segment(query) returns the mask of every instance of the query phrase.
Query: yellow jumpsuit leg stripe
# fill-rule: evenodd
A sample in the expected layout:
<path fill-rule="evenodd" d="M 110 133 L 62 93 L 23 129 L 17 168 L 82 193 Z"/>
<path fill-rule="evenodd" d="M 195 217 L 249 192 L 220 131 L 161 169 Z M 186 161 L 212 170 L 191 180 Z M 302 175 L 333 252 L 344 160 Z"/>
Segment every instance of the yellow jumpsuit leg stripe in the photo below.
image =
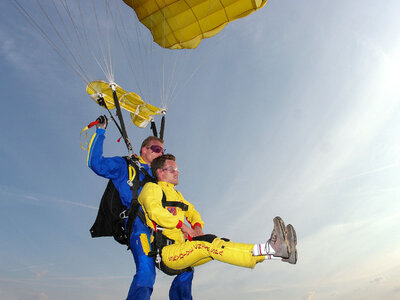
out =
<path fill-rule="evenodd" d="M 140 239 L 143 251 L 147 256 L 150 251 L 150 245 L 146 234 L 144 233 L 143 232 L 140 236 Z"/>
<path fill-rule="evenodd" d="M 203 264 L 213 259 L 230 264 L 243 267 L 254 268 L 255 264 L 264 260 L 264 256 L 253 256 L 252 252 L 254 245 L 229 242 L 217 238 L 211 243 L 204 241 L 188 241 L 184 243 L 165 246 L 162 251 L 162 258 L 165 265 L 172 269 L 178 270 L 196 266 Z"/>

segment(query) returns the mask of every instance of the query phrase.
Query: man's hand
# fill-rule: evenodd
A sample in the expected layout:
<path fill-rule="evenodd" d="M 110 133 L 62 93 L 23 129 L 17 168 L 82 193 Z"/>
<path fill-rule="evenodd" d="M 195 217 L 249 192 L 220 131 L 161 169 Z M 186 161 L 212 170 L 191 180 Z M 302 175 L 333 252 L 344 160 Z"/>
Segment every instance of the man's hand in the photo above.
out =
<path fill-rule="evenodd" d="M 196 236 L 196 232 L 190 227 L 185 224 L 183 224 L 181 228 L 180 228 L 183 233 L 185 238 L 190 239 L 189 236 L 192 237 Z"/>
<path fill-rule="evenodd" d="M 108 124 L 108 120 L 106 116 L 104 115 L 100 116 L 99 116 L 96 121 L 100 121 L 96 124 L 96 127 L 102 129 L 106 129 Z"/>
<path fill-rule="evenodd" d="M 194 235 L 192 237 L 200 236 L 204 235 L 203 231 L 201 227 L 202 226 L 196 225 L 193 230 L 194 230 Z"/>

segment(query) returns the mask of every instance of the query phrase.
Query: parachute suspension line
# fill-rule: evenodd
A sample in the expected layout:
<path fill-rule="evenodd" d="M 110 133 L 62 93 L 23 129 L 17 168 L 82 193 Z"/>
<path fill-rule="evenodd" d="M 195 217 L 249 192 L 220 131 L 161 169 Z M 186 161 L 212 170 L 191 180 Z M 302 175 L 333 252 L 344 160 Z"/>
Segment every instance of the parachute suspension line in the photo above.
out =
<path fill-rule="evenodd" d="M 178 70 L 178 61 L 177 57 L 174 61 L 174 62 L 170 78 L 168 85 L 168 93 L 169 97 L 173 99 L 174 95 L 174 92 L 176 88 L 180 83 L 176 80 L 175 79 L 176 74 Z M 187 49 L 180 49 L 179 52 L 184 52 L 180 61 L 182 61 L 181 66 L 180 65 L 181 70 L 185 70 L 186 68 L 187 63 L 188 65 L 190 55 L 193 54 L 194 49 L 188 51 Z M 187 31 L 187 27 L 186 25 L 190 23 L 189 17 L 190 16 L 186 15 L 186 18 L 181 25 L 183 29 L 183 33 L 182 33 L 184 36 L 186 29 Z M 197 18 L 196 21 L 200 21 Z M 203 32 L 201 36 L 204 36 Z M 196 17 L 196 15 L 193 16 Z M 209 9 L 210 11 L 210 6 Z"/>
<path fill-rule="evenodd" d="M 143 99 L 147 102 L 151 102 L 152 96 L 152 82 L 150 74 L 152 74 L 152 67 L 144 67 L 147 66 L 152 66 L 151 61 L 152 57 L 151 53 L 153 48 L 151 39 L 146 39 L 141 28 L 141 24 L 137 18 L 136 14 L 130 14 L 128 19 L 131 20 L 133 25 L 135 34 L 128 34 L 127 25 L 123 22 L 119 22 L 121 29 L 122 27 L 123 34 L 119 34 L 120 41 L 127 58 L 128 64 L 131 70 L 139 91 Z M 119 18 L 116 19 L 123 20 L 119 5 L 116 5 Z M 133 47 L 132 42 L 134 39 L 129 37 L 135 37 L 136 39 L 135 47 Z M 147 28 L 145 29 L 147 34 Z"/>
<path fill-rule="evenodd" d="M 166 102 L 165 95 L 165 53 L 166 52 L 162 51 L 162 89 L 161 100 L 164 108 Z M 163 14 L 162 30 L 163 32 L 163 45 L 165 45 L 165 25 L 166 21 L 164 13 Z M 164 2 L 164 8 L 165 6 L 165 0 Z"/>
<path fill-rule="evenodd" d="M 66 42 L 61 33 L 57 28 L 57 27 L 52 20 L 47 12 L 42 5 L 39 0 L 36 0 L 37 5 L 39 6 L 41 10 L 44 15 L 59 39 L 62 43 L 64 45 L 64 49 L 68 52 L 73 61 L 80 71 L 79 71 L 83 76 L 85 82 L 89 84 L 89 80 L 87 75 L 78 60 L 77 57 L 69 46 L 69 43 Z M 65 24 L 59 13 L 57 6 L 54 1 L 55 0 L 52 0 L 53 5 L 55 9 L 59 15 L 61 20 L 64 25 L 64 29 L 67 33 L 68 31 L 67 27 Z"/>
<path fill-rule="evenodd" d="M 221 33 L 219 33 L 219 39 L 218 39 L 214 37 L 214 43 L 212 43 L 212 47 L 207 50 L 202 57 L 201 61 L 197 64 L 195 69 L 189 74 L 186 77 L 184 82 L 183 83 L 179 83 L 175 81 L 175 83 L 171 90 L 170 94 L 172 98 L 180 93 L 188 84 L 197 73 L 204 64 L 206 60 L 208 60 L 211 55 L 217 47 L 221 40 Z M 190 60 L 189 61 L 189 56 L 193 53 L 190 51 L 185 50 L 186 52 L 186 57 L 184 61 L 184 66 L 183 64 L 182 69 L 186 69 L 186 66 Z M 212 11 L 215 6 L 216 3 L 212 1 L 209 1 L 209 6 L 207 10 Z M 192 51 L 195 50 L 194 48 Z"/>
<path fill-rule="evenodd" d="M 178 49 L 176 50 L 172 50 L 172 52 L 176 51 L 179 52 L 179 55 L 172 56 L 171 54 L 168 58 L 163 56 L 163 81 L 164 85 L 163 86 L 162 107 L 167 109 L 167 103 L 172 102 L 176 88 L 181 85 L 181 82 L 177 80 L 177 75 L 180 70 L 185 70 L 189 62 L 189 58 L 193 53 L 194 49 L 190 50 L 184 49 Z M 166 28 L 170 28 L 172 30 L 170 25 L 166 19 L 167 12 L 163 11 L 163 39 L 162 43 L 165 44 L 166 42 Z M 186 29 L 187 31 L 186 26 L 190 21 L 187 15 L 187 19 L 183 20 L 180 27 L 184 28 L 183 29 L 183 33 Z M 165 64 L 168 60 L 168 73 L 166 73 L 165 68 Z M 166 10 L 167 8 L 166 1 L 164 0 L 164 6 Z M 190 73 L 190 78 L 194 77 L 193 76 L 193 70 L 191 75 Z M 186 81 L 189 82 L 188 78 L 186 76 Z M 169 52 L 171 51 L 165 51 L 163 53 Z M 172 35 L 174 33 L 171 31 Z M 176 41 L 178 39 L 175 37 Z"/>
<path fill-rule="evenodd" d="M 73 30 L 74 34 L 77 38 L 77 42 L 79 45 L 82 50 L 83 48 L 83 42 L 79 32 L 78 27 L 76 21 L 75 21 L 68 4 L 67 5 L 67 0 L 59 0 L 64 9 L 65 10 L 69 20 L 72 25 Z M 62 20 L 65 29 L 69 37 L 70 42 L 68 43 L 74 46 L 74 51 L 72 51 L 78 55 L 81 62 L 85 60 L 84 59 L 81 54 L 78 47 L 77 46 L 74 42 L 74 40 L 68 29 L 68 25 L 64 22 L 62 17 L 58 9 L 56 8 L 60 20 Z M 56 6 L 54 2 L 53 0 L 54 6 Z"/>
<path fill-rule="evenodd" d="M 98 44 L 98 48 L 100 49 L 103 59 L 105 65 L 105 69 L 104 72 L 106 77 L 109 82 L 114 82 L 114 78 L 112 70 L 110 70 L 110 66 L 108 65 L 108 61 L 105 47 L 104 46 L 100 41 L 102 41 L 102 36 L 100 32 L 100 25 L 98 16 L 97 11 L 93 2 L 91 1 L 90 1 L 95 18 L 97 38 Z M 108 27 L 107 24 L 107 19 L 106 22 L 106 27 Z"/>
<path fill-rule="evenodd" d="M 71 67 L 71 68 L 84 82 L 88 84 L 89 80 L 82 69 L 78 67 L 78 68 L 68 60 L 66 56 L 62 53 L 61 49 L 54 43 L 50 37 L 43 29 L 34 19 L 23 7 L 18 1 L 19 0 L 9 0 L 16 8 L 35 29 L 42 37 L 60 57 L 67 65 Z"/>
<path fill-rule="evenodd" d="M 154 47 L 156 47 L 151 37 L 149 40 L 148 38 L 148 48 L 144 50 L 150 49 L 148 51 L 149 54 L 148 57 L 148 65 L 153 66 L 155 60 L 154 57 Z M 153 99 L 153 95 L 155 95 L 155 92 L 153 92 L 153 81 L 154 75 L 152 79 L 151 74 L 149 71 L 148 76 L 150 83 L 150 96 L 149 94 L 150 99 Z M 153 22 L 151 22 L 151 27 L 153 27 Z M 154 101 L 153 102 L 154 104 Z"/>
<path fill-rule="evenodd" d="M 200 69 L 204 64 L 205 62 L 211 55 L 217 47 L 223 37 L 223 34 L 220 38 L 220 40 L 216 39 L 213 40 L 217 40 L 212 44 L 214 44 L 204 55 L 201 61 L 186 79 L 183 84 L 179 84 L 179 88 L 177 91 L 178 86 L 177 82 L 171 93 L 171 95 L 175 94 L 175 92 L 177 96 L 188 84 L 194 76 Z M 221 34 L 222 33 L 218 34 L 221 35 Z"/>
<path fill-rule="evenodd" d="M 75 0 L 75 4 L 78 9 L 79 13 L 79 18 L 74 18 L 70 8 L 68 4 L 67 5 L 67 0 L 59 0 L 67 14 L 73 27 L 75 32 L 75 37 L 76 35 L 78 43 L 82 49 L 86 48 L 83 46 L 86 45 L 88 52 L 94 60 L 100 69 L 107 78 L 111 76 L 107 76 L 107 72 L 103 66 L 99 61 L 97 57 L 93 52 L 89 42 L 87 31 L 87 26 L 84 20 L 86 19 L 83 14 L 81 6 L 81 2 L 79 0 Z M 80 51 L 76 51 L 80 57 L 82 62 L 85 61 L 80 55 Z M 79 25 L 80 25 L 83 30 L 79 30 Z M 71 37 L 71 45 L 74 41 Z M 61 13 L 58 18 L 62 19 Z M 81 19 L 78 25 L 77 20 Z M 65 24 L 66 32 L 68 28 Z"/>
<path fill-rule="evenodd" d="M 153 80 L 151 80 L 150 76 L 152 68 L 147 66 L 153 65 L 150 63 L 152 58 L 151 51 L 153 48 L 153 41 L 145 37 L 148 29 L 144 35 L 141 29 L 141 24 L 137 18 L 136 14 L 129 14 L 129 17 L 122 17 L 120 0 L 115 3 L 115 14 L 111 13 L 116 29 L 116 34 L 118 39 L 127 59 L 128 66 L 131 71 L 140 94 L 148 103 L 152 97 L 151 93 L 153 92 L 152 85 Z M 130 20 L 132 27 L 134 27 L 134 35 L 130 29 L 128 32 L 126 22 L 121 22 L 125 19 Z"/>
<path fill-rule="evenodd" d="M 145 40 L 145 36 L 146 36 L 143 32 L 148 29 L 142 29 L 140 21 L 136 19 L 135 25 L 135 29 L 137 44 L 138 48 L 140 66 L 142 71 L 144 82 L 146 95 L 144 95 L 148 103 L 153 97 L 153 82 L 149 68 L 148 67 L 146 71 L 146 66 L 151 66 L 152 69 L 153 57 L 153 43 L 152 39 Z M 137 18 L 135 14 L 133 18 Z M 152 22 L 151 25 L 152 27 Z"/>
<path fill-rule="evenodd" d="M 140 69 L 133 66 L 132 61 L 137 61 L 134 59 L 130 59 L 130 55 L 128 54 L 132 54 L 135 53 L 132 46 L 130 42 L 129 36 L 125 25 L 124 22 L 120 22 L 123 32 L 123 34 L 121 35 L 118 29 L 116 29 L 116 33 L 118 38 L 119 38 L 121 45 L 125 53 L 129 67 L 132 73 L 134 78 L 140 94 L 143 95 L 143 92 L 140 85 L 138 80 L 137 71 L 135 73 L 135 69 Z M 113 16 L 114 22 L 116 25 L 118 20 L 122 20 L 122 15 L 120 9 L 120 5 L 116 4 L 116 12 L 117 16 Z M 143 60 L 139 59 L 140 64 L 141 62 L 143 73 L 141 74 L 144 74 Z M 136 33 L 138 37 L 138 30 L 136 25 Z M 122 39 L 122 35 L 123 36 L 125 36 L 125 39 Z M 139 45 L 139 49 L 140 47 L 140 43 L 136 43 Z M 139 51 L 140 53 L 140 48 Z"/>
<path fill-rule="evenodd" d="M 108 63 L 106 64 L 108 69 L 110 81 L 108 82 L 114 82 L 115 78 L 113 64 L 111 46 L 111 29 L 112 27 L 110 21 L 110 13 L 109 4 L 108 0 L 104 0 L 105 12 L 105 16 L 106 34 L 107 44 L 106 58 L 104 59 L 107 59 Z M 100 26 L 99 28 L 99 33 L 100 31 Z"/>
<path fill-rule="evenodd" d="M 170 79 L 167 86 L 168 86 L 167 91 L 168 94 L 170 99 L 174 99 L 174 94 L 176 89 L 181 83 L 176 80 L 175 79 L 176 75 L 178 72 L 178 61 L 177 57 L 176 56 L 174 62 L 173 66 L 172 71 L 170 74 Z M 178 51 L 183 52 L 184 52 L 181 59 L 178 60 L 182 62 L 179 64 L 181 65 L 179 68 L 182 70 L 186 70 L 188 62 L 190 61 L 189 58 L 193 53 L 196 49 L 189 50 L 185 49 L 181 49 Z M 183 29 L 183 34 L 185 34 L 186 26 L 186 25 L 190 23 L 189 16 L 187 15 L 185 21 L 184 19 L 181 25 Z M 196 71 L 192 71 L 190 75 L 185 78 L 188 83 L 193 76 Z M 209 12 L 212 8 L 210 7 L 212 6 L 211 1 L 209 1 Z M 202 31 L 202 35 L 204 38 L 204 34 Z M 195 19 L 199 22 L 201 20 Z M 171 101 L 173 100 L 169 100 L 167 101 Z M 165 106 L 166 108 L 166 104 L 165 102 Z"/>
<path fill-rule="evenodd" d="M 162 87 L 161 102 L 164 109 L 166 106 L 167 101 L 166 97 L 167 98 L 165 86 L 165 55 L 166 55 L 165 51 L 162 51 Z M 166 10 L 166 2 L 165 0 L 163 1 L 164 3 L 162 10 L 161 8 L 162 16 L 162 29 L 163 33 L 162 38 L 163 36 L 162 45 L 165 46 L 166 42 L 166 28 L 167 22 L 164 10 Z"/>
<path fill-rule="evenodd" d="M 79 10 L 80 18 L 82 20 L 83 34 L 83 38 L 87 47 L 88 50 L 91 56 L 94 60 L 103 73 L 107 78 L 107 72 L 97 57 L 94 53 L 92 49 L 93 46 L 90 45 L 88 35 L 87 29 L 84 23 L 84 19 L 85 20 L 83 12 L 81 8 L 79 0 L 76 0 L 77 6 Z"/>
<path fill-rule="evenodd" d="M 167 104 L 171 96 L 170 92 L 171 90 L 172 82 L 176 82 L 175 73 L 176 75 L 177 64 L 178 60 L 178 56 L 175 56 L 175 61 L 170 64 L 175 66 L 172 67 L 172 71 L 168 72 L 168 80 L 165 70 L 165 65 L 167 60 L 171 59 L 171 57 L 166 57 L 166 53 L 170 51 L 163 51 L 162 59 L 163 77 L 163 87 L 162 91 L 163 93 L 161 98 L 162 100 L 162 104 L 163 108 L 167 108 Z M 169 33 L 173 35 L 176 40 L 178 40 L 173 31 L 171 26 L 168 22 L 166 15 L 166 11 L 168 7 L 165 0 L 164 1 L 164 9 L 161 10 L 163 18 L 162 27 L 163 32 L 162 39 L 163 37 L 162 44 L 166 46 L 166 29 L 169 28 Z M 184 25 L 183 27 L 185 31 L 186 30 Z M 176 50 L 179 51 L 181 50 Z"/>
<path fill-rule="evenodd" d="M 112 88 L 113 94 L 114 102 L 116 109 L 117 116 L 120 122 L 122 134 L 122 136 L 127 147 L 129 156 L 131 156 L 133 152 L 131 144 L 128 138 L 126 130 L 125 125 L 121 111 L 121 109 L 119 103 L 118 97 L 115 90 L 116 88 L 116 84 L 114 83 L 110 83 L 110 87 Z"/>
<path fill-rule="evenodd" d="M 176 86 L 180 84 L 176 78 L 176 76 L 179 70 L 177 69 L 185 70 L 186 65 L 189 60 L 190 59 L 188 59 L 190 55 L 189 51 L 183 50 L 179 50 L 180 52 L 184 51 L 182 57 L 174 56 L 176 57 L 171 57 L 171 60 L 173 60 L 173 64 L 171 68 L 171 71 L 169 75 L 169 79 L 167 85 L 167 90 L 166 92 L 167 96 L 167 100 L 163 104 L 163 108 L 166 108 L 168 103 L 173 99 L 173 91 L 175 90 Z M 180 62 L 180 66 L 178 69 L 178 59 Z"/>
<path fill-rule="evenodd" d="M 110 71 L 110 79 L 112 75 L 112 81 L 109 82 L 114 82 L 114 76 L 112 58 L 111 46 L 110 33 L 110 29 L 111 27 L 109 21 L 109 15 L 111 14 L 111 10 L 109 9 L 109 5 L 107 0 L 104 0 L 104 4 L 106 8 L 106 21 L 107 37 L 108 55 L 108 59 L 109 63 L 108 63 Z M 117 30 L 117 28 L 118 27 L 114 26 L 114 30 Z"/>

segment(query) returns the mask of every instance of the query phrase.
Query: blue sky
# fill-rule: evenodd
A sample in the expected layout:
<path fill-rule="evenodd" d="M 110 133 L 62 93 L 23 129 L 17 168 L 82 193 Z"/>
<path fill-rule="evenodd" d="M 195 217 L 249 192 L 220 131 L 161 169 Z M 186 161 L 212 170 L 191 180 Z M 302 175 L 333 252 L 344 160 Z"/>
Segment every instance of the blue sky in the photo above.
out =
<path fill-rule="evenodd" d="M 176 80 L 180 91 L 169 101 L 165 136 L 167 151 L 176 154 L 181 174 L 179 189 L 199 210 L 206 224 L 205 231 L 240 242 L 254 243 L 265 242 L 272 228 L 272 218 L 277 215 L 295 226 L 298 234 L 299 263 L 294 266 L 275 261 L 259 264 L 253 271 L 213 262 L 196 269 L 193 290 L 195 299 L 400 299 L 400 192 L 399 137 L 400 127 L 400 38 L 398 34 L 400 5 L 398 1 L 269 1 L 264 8 L 248 17 L 228 25 L 219 36 L 205 41 L 187 59 L 188 63 Z M 96 176 L 86 165 L 86 153 L 80 149 L 79 131 L 103 112 L 85 93 L 85 84 L 26 21 L 9 1 L 1 1 L 0 8 L 4 13 L 0 21 L 0 56 L 2 101 L 0 167 L 0 299 L 64 300 L 75 299 L 125 299 L 135 268 L 130 252 L 110 239 L 92 239 L 89 233 L 106 180 Z M 126 58 L 115 55 L 115 81 L 128 91 L 137 91 L 135 79 L 145 77 L 140 70 L 133 74 L 126 69 Z M 109 125 L 105 147 L 106 156 L 125 155 L 124 145 L 116 143 L 118 136 L 115 126 Z M 152 299 L 166 299 L 171 278 L 158 272 Z M 151 131 L 128 125 L 128 131 L 135 148 Z M 160 87 L 150 78 L 154 88 L 147 89 L 153 104 L 159 104 Z M 93 65 L 88 64 L 91 79 L 106 79 Z M 152 66 L 145 70 L 147 76 L 161 73 Z M 192 76 L 188 84 L 180 83 Z"/>

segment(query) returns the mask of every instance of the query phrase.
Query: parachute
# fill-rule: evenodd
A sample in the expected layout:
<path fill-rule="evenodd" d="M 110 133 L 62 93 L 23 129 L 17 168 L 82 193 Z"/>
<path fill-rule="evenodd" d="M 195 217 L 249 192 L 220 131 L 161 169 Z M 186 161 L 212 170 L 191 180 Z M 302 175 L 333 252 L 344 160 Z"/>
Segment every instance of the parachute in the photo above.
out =
<path fill-rule="evenodd" d="M 266 5 L 267 0 L 108 0 L 101 1 L 96 0 L 10 0 L 32 26 L 87 85 L 86 90 L 90 97 L 109 111 L 116 108 L 122 133 L 125 131 L 121 110 L 129 112 L 133 125 L 144 129 L 151 122 L 153 133 L 156 132 L 154 120 L 155 116 L 162 115 L 160 135 L 163 130 L 166 111 L 168 106 L 180 89 L 186 85 L 197 71 L 210 48 L 206 43 L 204 47 L 198 47 L 202 40 L 215 36 L 230 22 L 246 16 Z M 133 92 L 128 92 L 115 83 L 128 80 Z M 106 80 L 96 80 L 101 76 L 105 76 Z M 125 75 L 129 68 L 132 75 Z M 122 134 L 128 142 L 127 134 Z M 93 76 L 92 68 L 96 69 Z"/>
<path fill-rule="evenodd" d="M 202 39 L 212 37 L 219 33 L 228 23 L 240 18 L 242 18 L 261 8 L 266 4 L 267 0 L 226 0 L 224 1 L 208 0 L 122 0 L 136 12 L 138 18 L 151 32 L 155 42 L 163 48 L 176 49 L 193 49 L 197 47 Z"/>

